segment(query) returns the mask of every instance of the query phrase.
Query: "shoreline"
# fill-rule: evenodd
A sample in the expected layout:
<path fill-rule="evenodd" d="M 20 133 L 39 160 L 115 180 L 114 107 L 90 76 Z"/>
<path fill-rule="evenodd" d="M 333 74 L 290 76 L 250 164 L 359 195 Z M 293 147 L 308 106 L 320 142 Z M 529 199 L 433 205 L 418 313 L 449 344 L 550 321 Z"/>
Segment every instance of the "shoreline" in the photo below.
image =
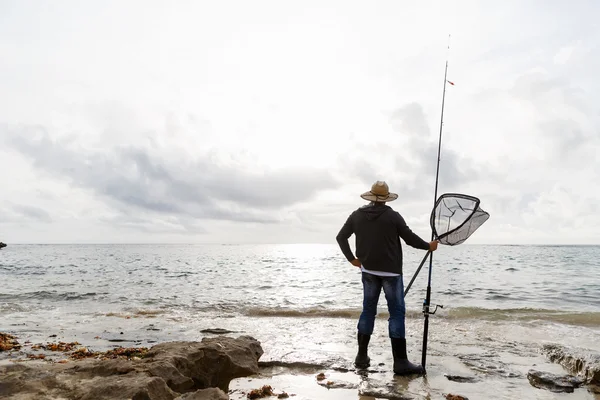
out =
<path fill-rule="evenodd" d="M 485 348 L 469 340 L 454 344 L 449 352 L 449 343 L 436 339 L 429 348 L 428 355 L 427 375 L 422 377 L 397 377 L 390 371 L 392 363 L 391 350 L 384 333 L 374 336 L 370 349 L 371 365 L 367 371 L 357 371 L 352 364 L 354 350 L 352 338 L 336 345 L 320 343 L 329 348 L 329 355 L 324 357 L 309 349 L 284 352 L 277 344 L 267 340 L 259 340 L 264 352 L 258 360 L 258 373 L 231 380 L 229 398 L 236 400 L 246 399 L 248 392 L 269 384 L 276 393 L 294 394 L 293 399 L 315 399 L 332 400 L 354 398 L 369 400 L 376 398 L 405 398 L 414 399 L 439 398 L 448 394 L 459 395 L 469 399 L 488 398 L 493 394 L 494 398 L 555 399 L 557 394 L 547 389 L 533 387 L 528 376 L 531 370 L 563 377 L 570 376 L 569 371 L 559 364 L 553 362 L 537 348 L 525 348 L 519 343 L 493 343 L 495 350 L 491 347 Z M 63 343 L 71 348 L 66 352 L 49 350 L 38 347 L 44 343 L 25 342 L 8 357 L 6 352 L 0 351 L 0 367 L 10 364 L 30 365 L 35 364 L 57 364 L 72 365 L 83 360 L 70 359 L 69 354 L 81 353 L 91 358 L 95 350 L 94 342 Z M 582 384 L 569 394 L 569 399 L 582 400 L 600 400 L 600 390 L 596 385 L 600 383 L 600 356 L 593 358 L 589 356 L 589 363 L 596 359 L 597 379 L 596 384 Z M 205 334 L 202 339 L 234 338 L 245 333 L 232 331 L 226 328 L 216 328 Z M 408 358 L 418 363 L 420 352 L 420 341 L 412 337 Z M 107 346 L 119 350 L 123 354 L 135 354 L 134 349 L 120 346 L 118 342 L 112 342 Z M 319 382 L 315 377 L 321 373 L 325 374 L 326 382 Z M 45 343 L 61 343 L 60 337 L 55 337 Z M 172 342 L 164 339 L 153 346 Z M 44 354 L 44 358 L 27 356 Z M 578 362 L 585 357 L 579 355 Z"/>

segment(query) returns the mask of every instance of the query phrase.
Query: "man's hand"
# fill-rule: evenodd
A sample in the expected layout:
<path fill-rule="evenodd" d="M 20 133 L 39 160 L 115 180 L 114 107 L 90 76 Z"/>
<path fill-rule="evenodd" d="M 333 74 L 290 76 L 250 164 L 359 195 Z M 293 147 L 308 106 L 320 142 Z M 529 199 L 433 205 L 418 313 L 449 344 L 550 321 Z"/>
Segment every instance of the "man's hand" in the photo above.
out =
<path fill-rule="evenodd" d="M 351 261 L 351 264 L 356 267 L 360 268 L 361 267 L 361 263 L 359 259 L 355 258 L 355 259 Z"/>
<path fill-rule="evenodd" d="M 433 252 L 433 251 L 437 250 L 438 244 L 439 242 L 436 240 L 429 242 L 429 251 Z"/>

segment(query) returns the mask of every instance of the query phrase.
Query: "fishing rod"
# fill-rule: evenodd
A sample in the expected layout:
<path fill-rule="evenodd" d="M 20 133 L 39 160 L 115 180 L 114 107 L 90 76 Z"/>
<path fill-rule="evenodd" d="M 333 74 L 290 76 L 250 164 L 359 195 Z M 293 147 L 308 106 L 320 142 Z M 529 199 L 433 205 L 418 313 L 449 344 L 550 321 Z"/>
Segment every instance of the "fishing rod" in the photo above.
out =
<path fill-rule="evenodd" d="M 426 297 L 423 304 L 424 324 L 422 355 L 422 366 L 425 371 L 429 323 L 429 315 L 436 313 L 430 311 L 431 301 L 431 286 L 432 276 L 433 256 L 433 252 L 429 252 L 429 261 L 428 282 L 426 292 Z M 445 68 L 442 100 L 440 125 L 438 145 L 437 163 L 433 207 L 436 208 L 438 188 L 440 163 L 441 157 L 441 149 L 443 125 L 445 98 L 447 79 L 448 61 L 449 45 L 450 35 L 449 35 Z M 432 229 L 431 241 L 435 240 L 435 231 Z M 416 276 L 415 274 L 413 281 Z"/>
<path fill-rule="evenodd" d="M 455 246 L 465 242 L 479 227 L 489 219 L 490 214 L 480 208 L 480 201 L 477 197 L 465 194 L 455 193 L 445 193 L 438 198 L 438 190 L 441 155 L 441 149 L 446 88 L 446 83 L 455 84 L 447 80 L 448 62 L 448 54 L 447 54 L 445 67 L 440 124 L 435 184 L 434 205 L 430 218 L 430 222 L 432 231 L 431 240 L 435 240 L 444 245 Z M 431 312 L 431 288 L 433 260 L 433 253 L 429 250 L 425 255 L 404 293 L 405 297 L 425 262 L 429 256 L 429 270 L 426 297 L 423 303 L 424 325 L 422 357 L 422 367 L 425 371 L 429 322 L 429 315 L 435 314 L 438 308 L 444 307 L 437 304 Z"/>

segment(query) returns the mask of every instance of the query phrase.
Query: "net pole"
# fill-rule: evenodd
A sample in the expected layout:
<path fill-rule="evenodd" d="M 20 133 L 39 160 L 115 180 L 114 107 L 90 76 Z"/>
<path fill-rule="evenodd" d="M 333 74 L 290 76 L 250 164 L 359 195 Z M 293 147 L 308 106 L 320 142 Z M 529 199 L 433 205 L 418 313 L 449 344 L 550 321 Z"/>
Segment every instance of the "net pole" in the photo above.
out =
<path fill-rule="evenodd" d="M 405 298 L 407 294 L 415 280 L 419 272 L 426 261 L 431 251 L 428 251 L 423 258 L 417 269 L 416 273 L 413 276 L 413 277 L 409 283 L 406 287 L 404 292 L 404 296 Z"/>
<path fill-rule="evenodd" d="M 427 346 L 429 323 L 429 319 L 431 300 L 431 285 L 432 277 L 433 253 L 429 252 L 429 262 L 428 281 L 426 293 L 426 298 L 423 304 L 424 322 L 424 326 L 422 350 L 422 366 L 425 371 L 426 367 Z M 434 195 L 433 208 L 435 209 L 437 198 L 441 152 L 442 134 L 446 87 L 447 80 L 448 60 L 449 46 L 450 34 L 448 40 L 447 54 L 445 66 L 441 112 L 437 159 L 436 174 Z M 431 241 L 435 240 L 433 225 L 432 227 Z"/>

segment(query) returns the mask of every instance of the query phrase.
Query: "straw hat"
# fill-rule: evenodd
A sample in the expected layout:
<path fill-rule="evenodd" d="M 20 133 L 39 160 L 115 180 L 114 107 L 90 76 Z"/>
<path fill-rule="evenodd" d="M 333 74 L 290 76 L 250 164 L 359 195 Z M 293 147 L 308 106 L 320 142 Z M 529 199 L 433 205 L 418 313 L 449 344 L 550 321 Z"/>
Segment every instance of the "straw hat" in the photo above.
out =
<path fill-rule="evenodd" d="M 369 201 L 376 202 L 387 202 L 395 200 L 399 197 L 396 193 L 390 193 L 388 185 L 385 181 L 376 181 L 372 186 L 370 191 L 365 193 L 361 194 L 361 198 Z"/>

